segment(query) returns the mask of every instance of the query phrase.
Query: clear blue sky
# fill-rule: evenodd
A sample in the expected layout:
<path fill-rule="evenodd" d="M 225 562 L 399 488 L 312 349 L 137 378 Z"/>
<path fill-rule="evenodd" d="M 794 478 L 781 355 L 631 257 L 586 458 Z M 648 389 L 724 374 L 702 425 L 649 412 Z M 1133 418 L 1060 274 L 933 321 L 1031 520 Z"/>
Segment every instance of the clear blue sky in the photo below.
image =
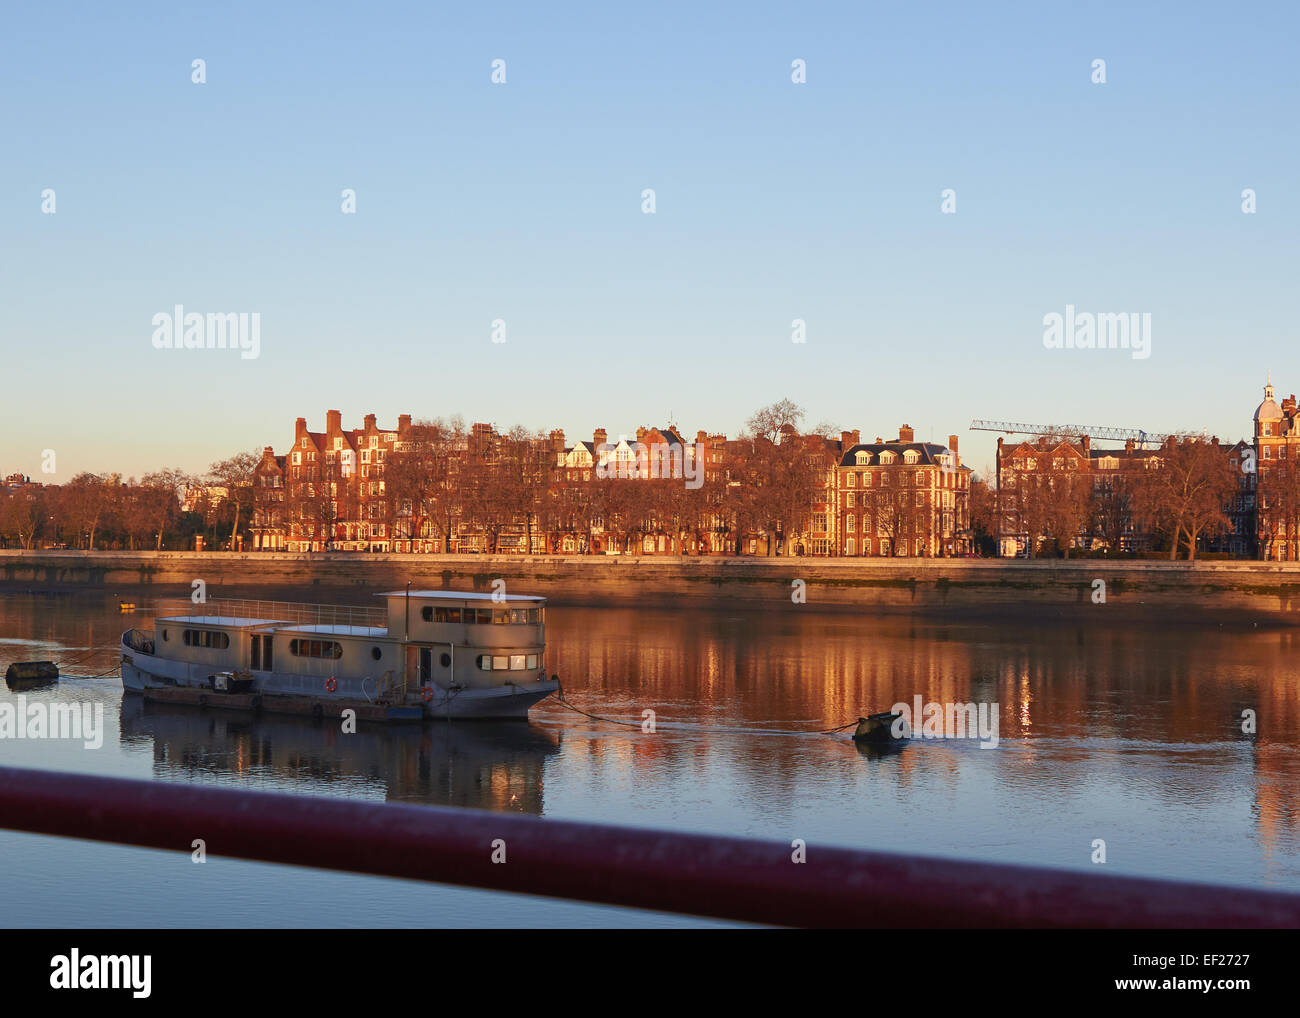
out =
<path fill-rule="evenodd" d="M 353 427 L 369 411 L 390 427 L 401 412 L 566 430 L 571 439 L 662 423 L 736 433 L 753 408 L 789 396 L 819 420 L 886 436 L 907 421 L 922 439 L 958 433 L 969 465 L 989 464 L 994 436 L 966 432 L 972 416 L 1246 434 L 1268 369 L 1282 394 L 1300 389 L 1295 318 L 1300 163 L 1295 4 L 1030 4 L 695 4 L 58 4 L 10 6 L 0 41 L 1 470 L 39 474 L 42 449 L 57 450 L 60 482 L 82 468 L 138 474 L 165 465 L 197 470 L 237 450 L 288 445 L 296 415 L 319 427 L 332 407 Z M 194 312 L 261 312 L 261 356 L 153 349 L 151 317 L 179 303 Z M 1042 317 L 1070 303 L 1083 311 L 1152 313 L 1152 354 L 1044 349 Z M 342 189 L 356 189 L 357 214 L 340 213 Z M 940 213 L 943 189 L 956 189 L 957 214 Z M 1257 191 L 1258 213 L 1241 213 L 1242 189 Z M 491 61 L 506 60 L 507 84 L 491 84 Z M 807 344 L 790 342 L 794 318 L 807 321 Z M 807 84 L 791 83 L 793 59 L 807 61 Z M 642 189 L 656 190 L 657 213 L 641 213 Z M 507 342 L 491 343 L 490 323 L 505 318 Z M 57 213 L 41 214 L 44 188 L 56 190 Z M 190 82 L 195 58 L 206 60 L 207 84 Z M 1106 60 L 1106 85 L 1091 83 L 1095 58 Z"/>

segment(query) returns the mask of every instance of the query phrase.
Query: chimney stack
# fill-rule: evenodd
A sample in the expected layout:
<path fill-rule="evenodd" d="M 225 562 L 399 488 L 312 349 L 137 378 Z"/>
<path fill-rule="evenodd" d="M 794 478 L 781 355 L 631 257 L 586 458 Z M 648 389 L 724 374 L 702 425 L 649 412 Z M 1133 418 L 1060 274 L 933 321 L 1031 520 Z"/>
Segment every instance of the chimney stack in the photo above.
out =
<path fill-rule="evenodd" d="M 607 433 L 605 429 L 601 428 L 596 428 L 593 434 L 593 442 L 598 452 L 600 447 L 607 444 Z"/>
<path fill-rule="evenodd" d="M 297 417 L 295 424 L 295 445 L 299 444 L 298 440 L 307 433 L 307 426 L 305 417 Z"/>
<path fill-rule="evenodd" d="M 1081 441 L 1084 457 L 1087 458 L 1090 456 L 1090 436 L 1086 435 L 1081 436 Z"/>
<path fill-rule="evenodd" d="M 957 454 L 958 452 L 958 436 L 954 435 L 948 435 L 948 448 L 952 453 Z"/>
<path fill-rule="evenodd" d="M 367 414 L 364 419 L 364 426 L 366 431 L 369 432 L 376 430 L 376 415 L 372 413 L 373 414 Z"/>
<path fill-rule="evenodd" d="M 563 453 L 565 446 L 565 436 L 562 429 L 553 429 L 549 435 L 553 451 L 557 453 Z"/>
<path fill-rule="evenodd" d="M 327 434 L 333 434 L 341 431 L 341 412 L 337 410 L 327 410 L 326 430 Z"/>
<path fill-rule="evenodd" d="M 398 428 L 399 432 L 405 432 L 409 430 L 412 422 L 412 418 L 410 414 L 401 414 L 398 419 Z"/>
<path fill-rule="evenodd" d="M 914 431 L 910 425 L 904 424 L 899 428 L 899 443 L 910 443 L 914 442 Z"/>
<path fill-rule="evenodd" d="M 842 431 L 841 436 L 840 443 L 842 451 L 848 451 L 853 445 L 857 444 L 856 433 L 849 431 Z"/>

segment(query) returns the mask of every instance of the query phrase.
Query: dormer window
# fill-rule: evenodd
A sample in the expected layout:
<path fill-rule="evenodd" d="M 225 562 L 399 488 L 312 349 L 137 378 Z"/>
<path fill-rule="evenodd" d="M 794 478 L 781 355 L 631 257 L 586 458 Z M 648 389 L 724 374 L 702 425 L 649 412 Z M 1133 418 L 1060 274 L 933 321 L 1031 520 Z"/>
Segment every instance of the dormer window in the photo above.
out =
<path fill-rule="evenodd" d="M 871 460 L 871 454 L 866 451 L 860 451 L 856 453 L 855 460 L 857 465 L 868 465 Z"/>
<path fill-rule="evenodd" d="M 913 464 L 917 462 L 919 458 L 919 454 L 914 450 L 909 450 L 904 453 L 904 459 L 906 463 Z"/>

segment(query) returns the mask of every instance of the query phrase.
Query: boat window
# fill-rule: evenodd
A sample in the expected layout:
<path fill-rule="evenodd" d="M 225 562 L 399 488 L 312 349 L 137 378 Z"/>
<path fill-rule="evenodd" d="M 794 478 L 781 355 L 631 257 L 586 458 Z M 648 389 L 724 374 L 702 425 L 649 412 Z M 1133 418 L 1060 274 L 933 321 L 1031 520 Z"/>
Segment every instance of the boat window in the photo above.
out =
<path fill-rule="evenodd" d="M 492 623 L 492 611 L 489 609 L 477 609 L 477 624 L 484 625 Z"/>
<path fill-rule="evenodd" d="M 426 606 L 421 610 L 422 618 L 426 621 L 432 621 L 434 616 L 434 610 L 432 606 Z"/>
<path fill-rule="evenodd" d="M 499 656 L 481 655 L 476 658 L 476 663 L 480 670 L 491 671 L 499 671 L 510 670 L 519 671 L 537 668 L 540 661 L 539 655 L 520 655 Z"/>
<path fill-rule="evenodd" d="M 291 654 L 300 657 L 325 658 L 338 659 L 342 657 L 342 648 L 339 643 L 332 641 L 296 639 L 290 641 L 289 648 Z"/>
<path fill-rule="evenodd" d="M 493 624 L 508 624 L 511 620 L 511 612 L 507 610 L 500 610 L 493 612 Z"/>
<path fill-rule="evenodd" d="M 377 661 L 382 658 L 382 651 L 380 647 L 376 646 L 372 647 L 371 654 L 373 659 Z"/>
<path fill-rule="evenodd" d="M 227 633 L 186 629 L 183 633 L 183 642 L 187 646 L 216 649 L 227 649 L 229 645 L 229 638 Z"/>
<path fill-rule="evenodd" d="M 461 608 L 437 607 L 437 608 L 424 608 L 424 619 L 442 623 L 461 623 Z"/>

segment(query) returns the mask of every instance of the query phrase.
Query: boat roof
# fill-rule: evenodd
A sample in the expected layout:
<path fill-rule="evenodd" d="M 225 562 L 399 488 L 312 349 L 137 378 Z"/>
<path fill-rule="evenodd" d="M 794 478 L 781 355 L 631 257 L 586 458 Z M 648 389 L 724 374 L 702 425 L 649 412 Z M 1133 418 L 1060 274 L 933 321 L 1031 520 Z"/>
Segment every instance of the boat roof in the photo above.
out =
<path fill-rule="evenodd" d="M 154 622 L 182 623 L 217 626 L 232 628 L 248 628 L 281 625 L 285 624 L 287 620 L 217 616 L 207 615 L 195 616 L 172 616 L 157 618 Z"/>
<path fill-rule="evenodd" d="M 388 635 L 387 627 L 379 627 L 348 625 L 292 625 L 278 627 L 277 631 L 282 632 L 305 633 L 323 635 L 359 636 L 374 638 L 382 638 Z"/>
<path fill-rule="evenodd" d="M 482 601 L 522 601 L 541 602 L 545 601 L 545 597 L 530 595 L 497 595 L 489 593 L 461 592 L 454 591 L 426 590 L 419 591 L 411 590 L 409 596 L 427 599 Z M 386 597 L 405 596 L 408 592 L 404 590 L 398 590 L 382 593 L 376 596 Z"/>

